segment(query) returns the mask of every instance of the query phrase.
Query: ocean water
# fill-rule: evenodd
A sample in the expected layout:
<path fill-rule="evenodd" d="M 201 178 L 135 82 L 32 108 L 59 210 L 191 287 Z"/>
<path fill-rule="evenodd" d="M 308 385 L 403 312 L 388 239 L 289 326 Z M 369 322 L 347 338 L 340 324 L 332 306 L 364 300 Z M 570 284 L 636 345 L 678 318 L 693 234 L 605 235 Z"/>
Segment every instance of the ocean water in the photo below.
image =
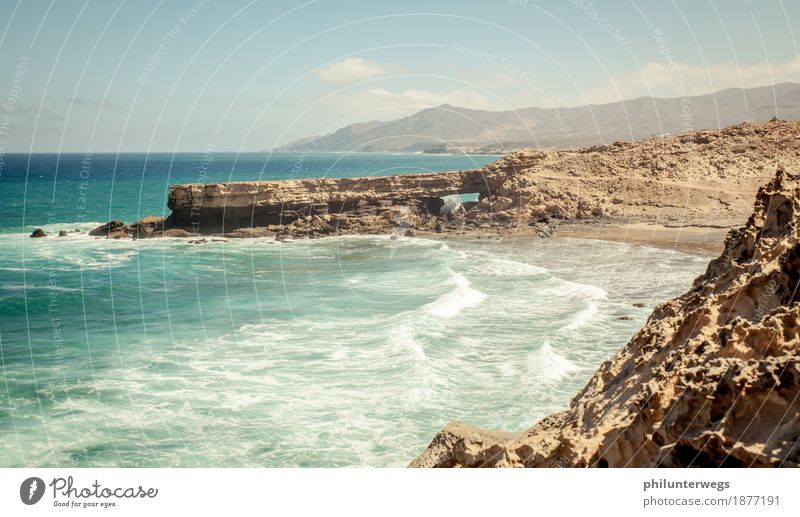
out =
<path fill-rule="evenodd" d="M 147 215 L 170 215 L 166 203 L 168 188 L 170 184 L 261 180 L 382 176 L 403 173 L 419 173 L 478 168 L 495 160 L 496 156 L 393 154 L 366 153 L 358 154 L 323 153 L 313 154 L 278 153 L 272 154 L 253 153 L 179 154 L 89 154 L 6 154 L 0 161 L 0 232 L 30 230 L 48 223 L 96 222 L 117 219 L 133 222 Z"/>
<path fill-rule="evenodd" d="M 113 173 L 114 157 L 93 157 L 86 206 L 76 211 L 77 188 L 65 178 L 80 171 L 81 156 L 61 157 L 58 176 L 53 169 L 56 156 L 7 159 L 0 181 L 3 213 L 0 234 L 0 466 L 404 466 L 424 449 L 437 431 L 455 417 L 480 426 L 520 432 L 547 414 L 562 409 L 599 366 L 637 330 L 657 303 L 685 291 L 708 258 L 626 244 L 561 238 L 540 240 L 390 239 L 385 236 L 340 237 L 279 243 L 269 239 L 234 240 L 197 245 L 178 239 L 123 241 L 96 239 L 83 234 L 30 240 L 29 230 L 40 225 L 51 235 L 59 229 L 90 229 L 99 221 L 162 212 L 167 184 L 196 180 L 202 157 L 181 155 L 172 163 L 167 155 L 145 164 L 143 156 L 124 156 Z M 482 165 L 491 157 L 462 157 L 313 155 L 305 159 L 306 175 L 364 175 L 414 170 L 444 170 Z M 232 157 L 216 157 L 207 180 L 257 178 L 265 156 L 255 155 L 234 165 Z M 283 168 L 293 168 L 298 156 L 281 156 Z M 262 177 L 281 178 L 281 172 L 268 165 Z"/>

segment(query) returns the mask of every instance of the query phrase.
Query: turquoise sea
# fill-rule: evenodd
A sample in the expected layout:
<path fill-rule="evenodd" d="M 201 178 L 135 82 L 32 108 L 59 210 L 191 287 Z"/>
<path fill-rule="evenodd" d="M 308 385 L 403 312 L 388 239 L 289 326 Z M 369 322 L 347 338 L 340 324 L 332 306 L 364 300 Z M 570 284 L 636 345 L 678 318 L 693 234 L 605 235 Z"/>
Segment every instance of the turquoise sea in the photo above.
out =
<path fill-rule="evenodd" d="M 685 291 L 708 258 L 626 244 L 563 238 L 539 240 L 467 240 L 455 235 L 440 240 L 378 236 L 342 237 L 278 243 L 270 239 L 249 239 L 194 245 L 179 239 L 120 241 L 91 238 L 84 234 L 55 237 L 59 230 L 88 229 L 112 218 L 133 221 L 144 215 L 164 214 L 168 184 L 189 182 L 389 174 L 473 168 L 492 161 L 494 157 L 399 155 L 232 155 L 5 155 L 0 172 L 0 466 L 403 466 L 421 452 L 440 428 L 455 418 L 482 426 L 520 432 L 543 416 L 563 408 L 597 368 L 637 330 L 657 303 Z M 43 227 L 49 238 L 29 239 L 35 227 Z"/>

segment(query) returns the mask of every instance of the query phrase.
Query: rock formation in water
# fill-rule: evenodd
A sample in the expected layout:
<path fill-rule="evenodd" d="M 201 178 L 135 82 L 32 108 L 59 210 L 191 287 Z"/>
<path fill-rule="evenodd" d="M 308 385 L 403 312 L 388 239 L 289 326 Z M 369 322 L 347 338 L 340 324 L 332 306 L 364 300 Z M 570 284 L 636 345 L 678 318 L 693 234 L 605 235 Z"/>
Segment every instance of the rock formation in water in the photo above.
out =
<path fill-rule="evenodd" d="M 474 193 L 489 198 L 491 190 L 481 169 L 446 173 L 401 175 L 383 177 L 244 182 L 212 184 L 177 185 L 172 187 L 169 194 L 168 205 L 173 212 L 166 222 L 168 227 L 192 229 L 199 233 L 227 233 L 250 229 L 263 229 L 269 232 L 287 233 L 296 236 L 316 236 L 347 233 L 385 233 L 394 229 L 409 230 L 433 230 L 442 213 L 445 202 L 442 198 L 447 195 Z"/>
<path fill-rule="evenodd" d="M 130 226 L 115 221 L 94 230 L 93 235 L 115 237 L 187 236 L 221 234 L 230 237 L 315 237 L 338 234 L 399 233 L 431 233 L 465 231 L 550 235 L 554 222 L 566 220 L 659 222 L 676 226 L 733 227 L 742 223 L 749 213 L 752 196 L 779 164 L 800 171 L 800 122 L 773 121 L 762 124 L 744 124 L 714 131 L 701 131 L 632 143 L 626 142 L 575 150 L 527 150 L 514 153 L 480 169 L 453 172 L 361 178 L 319 179 L 173 185 L 167 202 L 173 213 L 166 219 L 148 218 Z M 455 194 L 474 194 L 478 201 L 451 206 L 442 198 Z"/>
<path fill-rule="evenodd" d="M 712 262 L 687 293 L 656 308 L 645 325 L 615 356 L 603 364 L 566 410 L 545 418 L 521 434 L 489 432 L 454 421 L 441 431 L 412 466 L 425 467 L 570 467 L 800 466 L 800 304 L 797 297 L 800 284 L 800 176 L 779 170 L 774 179 L 758 191 L 754 211 L 744 227 L 730 231 L 723 254 Z"/>

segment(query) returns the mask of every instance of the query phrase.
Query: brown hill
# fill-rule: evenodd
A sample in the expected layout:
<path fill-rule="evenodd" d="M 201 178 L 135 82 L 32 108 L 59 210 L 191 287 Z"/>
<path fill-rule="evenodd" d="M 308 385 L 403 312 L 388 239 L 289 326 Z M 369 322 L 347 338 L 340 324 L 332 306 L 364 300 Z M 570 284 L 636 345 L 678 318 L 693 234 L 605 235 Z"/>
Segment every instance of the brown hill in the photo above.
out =
<path fill-rule="evenodd" d="M 618 140 L 635 140 L 695 129 L 719 128 L 744 122 L 764 122 L 773 117 L 800 120 L 800 85 L 791 82 L 747 89 L 731 88 L 710 94 L 679 98 L 663 98 L 643 97 L 617 102 L 573 107 L 527 108 L 504 111 L 477 110 L 445 105 L 424 109 L 412 115 L 387 122 L 373 121 L 351 125 L 321 137 L 300 139 L 284 146 L 279 150 L 297 152 L 405 151 L 411 152 L 443 147 L 474 152 L 491 152 L 502 153 L 526 147 L 547 148 L 573 148 L 608 143 Z"/>
<path fill-rule="evenodd" d="M 553 216 L 562 219 L 613 218 L 623 220 L 672 222 L 676 224 L 726 226 L 742 224 L 749 214 L 753 196 L 759 186 L 769 179 L 779 165 L 795 171 L 800 165 L 800 122 L 775 121 L 762 124 L 742 124 L 719 130 L 695 132 L 635 142 L 622 142 L 576 150 L 526 150 L 516 152 L 486 167 L 486 175 L 494 186 L 494 209 L 499 211 L 512 206 L 519 207 L 519 219 Z"/>

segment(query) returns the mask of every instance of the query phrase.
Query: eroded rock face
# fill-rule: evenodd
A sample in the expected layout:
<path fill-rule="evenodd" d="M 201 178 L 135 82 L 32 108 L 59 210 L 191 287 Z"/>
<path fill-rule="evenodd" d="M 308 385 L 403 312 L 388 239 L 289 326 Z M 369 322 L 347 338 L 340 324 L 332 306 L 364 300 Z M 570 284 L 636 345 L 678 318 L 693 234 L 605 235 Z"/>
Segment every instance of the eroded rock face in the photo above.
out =
<path fill-rule="evenodd" d="M 178 185 L 171 187 L 168 204 L 173 211 L 165 226 L 200 233 L 226 233 L 242 228 L 266 228 L 277 225 L 285 227 L 279 232 L 293 237 L 356 233 L 383 233 L 397 228 L 426 232 L 446 231 L 466 229 L 548 234 L 548 221 L 608 218 L 629 221 L 655 221 L 685 225 L 733 227 L 742 223 L 750 213 L 752 195 L 768 179 L 778 164 L 800 171 L 800 122 L 774 121 L 762 124 L 743 124 L 715 131 L 701 131 L 636 142 L 625 142 L 574 150 L 526 150 L 513 153 L 479 170 L 381 177 Z M 466 203 L 458 209 L 442 215 L 443 195 L 479 193 L 478 203 Z"/>
<path fill-rule="evenodd" d="M 167 202 L 173 213 L 166 220 L 142 221 L 128 227 L 105 225 L 93 231 L 100 236 L 144 238 L 155 236 L 213 234 L 237 237 L 274 235 L 278 239 L 327 236 L 340 234 L 431 233 L 470 231 L 549 236 L 558 220 L 598 220 L 648 222 L 677 226 L 736 227 L 750 215 L 752 197 L 780 163 L 790 170 L 800 170 L 800 122 L 774 121 L 762 124 L 743 124 L 719 130 L 701 131 L 636 142 L 623 142 L 574 150 L 525 150 L 513 153 L 481 169 L 451 172 L 380 177 L 172 185 Z M 442 197 L 455 194 L 479 194 L 478 202 L 466 202 L 451 210 Z"/>
<path fill-rule="evenodd" d="M 168 204 L 173 213 L 167 220 L 167 226 L 194 230 L 199 233 L 213 233 L 230 232 L 241 228 L 283 226 L 285 231 L 312 235 L 323 235 L 333 233 L 364 233 L 403 225 L 424 227 L 433 216 L 438 218 L 443 196 L 462 193 L 476 193 L 487 195 L 490 189 L 481 169 L 437 174 L 415 174 L 383 177 L 244 182 L 209 184 L 175 185 L 170 190 Z"/>
<path fill-rule="evenodd" d="M 428 467 L 524 466 L 528 467 L 779 466 L 800 466 L 800 306 L 797 299 L 800 280 L 800 176 L 779 170 L 774 179 L 758 191 L 754 211 L 744 227 L 729 232 L 724 253 L 710 263 L 705 274 L 698 278 L 689 292 L 656 308 L 645 326 L 611 359 L 603 364 L 566 411 L 547 417 L 521 435 L 492 434 L 454 421 L 436 436 L 427 450 L 411 466 Z"/>
<path fill-rule="evenodd" d="M 665 224 L 736 227 L 742 224 L 751 213 L 753 197 L 759 186 L 770 180 L 779 165 L 791 170 L 800 170 L 800 122 L 775 120 L 764 124 L 742 124 L 718 130 L 704 130 L 635 142 L 624 142 L 573 150 L 522 150 L 485 167 L 485 176 L 498 179 L 492 182 L 496 211 L 517 206 L 516 218 L 522 221 L 547 217 L 571 220 L 606 218 L 630 221 L 658 221 Z"/>

